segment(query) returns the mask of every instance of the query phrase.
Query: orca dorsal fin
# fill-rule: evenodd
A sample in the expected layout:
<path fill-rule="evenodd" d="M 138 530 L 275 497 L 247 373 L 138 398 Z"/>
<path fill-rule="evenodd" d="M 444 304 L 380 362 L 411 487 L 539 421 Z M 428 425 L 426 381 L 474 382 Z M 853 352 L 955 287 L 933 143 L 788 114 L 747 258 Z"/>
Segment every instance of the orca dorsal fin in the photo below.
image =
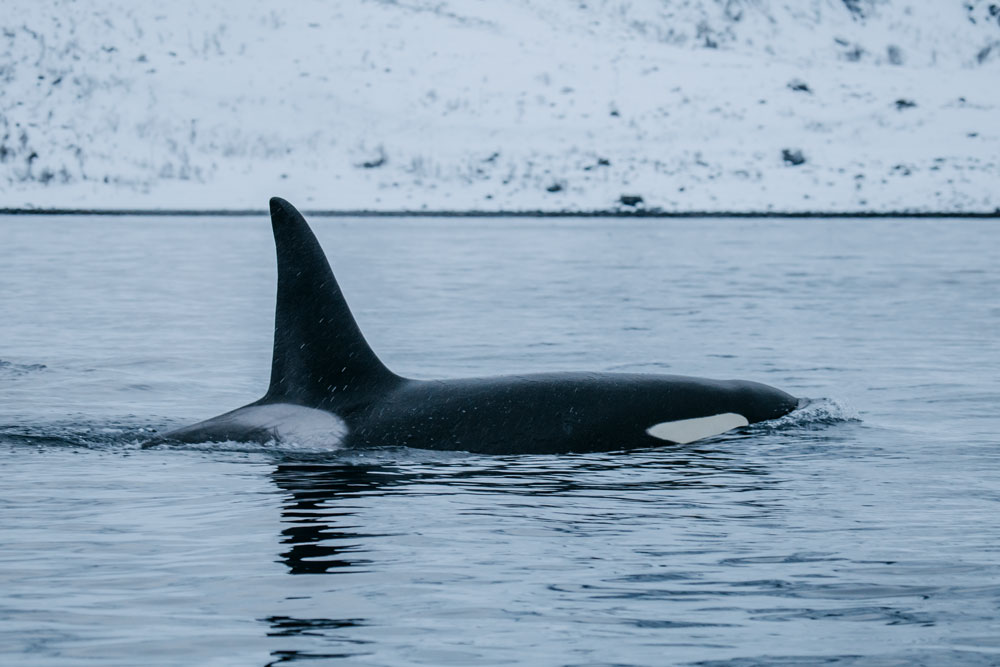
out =
<path fill-rule="evenodd" d="M 379 390 L 399 379 L 385 367 L 366 342 L 343 296 L 320 244 L 301 214 L 285 200 L 275 197 L 270 200 L 270 212 L 276 248 L 278 276 L 273 353 L 270 386 L 260 403 L 287 402 L 321 408 L 329 408 L 356 400 L 360 394 Z"/>

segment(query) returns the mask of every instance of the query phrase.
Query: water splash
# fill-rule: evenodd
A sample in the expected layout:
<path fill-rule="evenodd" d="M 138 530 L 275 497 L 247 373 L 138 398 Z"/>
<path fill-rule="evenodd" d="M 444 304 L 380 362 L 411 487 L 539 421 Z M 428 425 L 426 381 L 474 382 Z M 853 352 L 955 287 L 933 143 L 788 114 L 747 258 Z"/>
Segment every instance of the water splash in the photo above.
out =
<path fill-rule="evenodd" d="M 750 432 L 767 433 L 796 429 L 818 430 L 825 427 L 845 423 L 862 421 L 857 410 L 845 402 L 837 399 L 829 398 L 820 398 L 816 399 L 802 398 L 797 409 L 777 419 L 756 424 L 749 427 Z"/>
<path fill-rule="evenodd" d="M 134 449 L 139 447 L 139 443 L 154 436 L 157 429 L 144 425 L 140 425 L 125 419 L 116 419 L 98 422 L 78 418 L 73 420 L 50 422 L 39 424 L 26 423 L 11 425 L 0 425 L 0 442 L 7 442 L 22 446 L 100 449 Z"/>

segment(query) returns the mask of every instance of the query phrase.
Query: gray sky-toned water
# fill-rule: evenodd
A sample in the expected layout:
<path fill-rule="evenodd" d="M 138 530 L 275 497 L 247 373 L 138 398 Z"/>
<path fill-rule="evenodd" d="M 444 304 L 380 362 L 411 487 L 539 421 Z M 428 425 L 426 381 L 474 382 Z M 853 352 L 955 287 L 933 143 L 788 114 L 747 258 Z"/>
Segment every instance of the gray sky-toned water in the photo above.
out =
<path fill-rule="evenodd" d="M 265 219 L 16 218 L 0 220 L 0 457 L 0 532 L 0 656 L 15 664 L 197 664 L 242 665 L 310 661 L 349 664 L 774 664 L 996 664 L 1000 567 L 997 563 L 1000 441 L 997 436 L 1000 228 L 986 222 L 919 220 L 317 220 L 313 224 L 365 335 L 389 366 L 403 374 L 428 378 L 550 370 L 624 370 L 757 379 L 815 400 L 789 419 L 687 446 L 598 455 L 490 457 L 408 450 L 338 453 L 283 447 L 214 446 L 142 452 L 135 445 L 152 431 L 211 416 L 259 397 L 268 375 L 275 277 L 270 232 Z"/>

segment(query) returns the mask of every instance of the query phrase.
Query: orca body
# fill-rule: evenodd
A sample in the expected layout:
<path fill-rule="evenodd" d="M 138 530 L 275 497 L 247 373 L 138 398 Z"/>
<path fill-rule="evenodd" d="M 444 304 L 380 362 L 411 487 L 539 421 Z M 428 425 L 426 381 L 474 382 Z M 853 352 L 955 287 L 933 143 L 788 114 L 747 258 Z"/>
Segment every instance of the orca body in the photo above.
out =
<path fill-rule="evenodd" d="M 606 451 L 685 443 L 784 415 L 797 408 L 798 400 L 783 391 L 755 382 L 714 380 L 670 375 L 607 373 L 555 373 L 434 381 L 411 380 L 394 374 L 383 365 L 365 341 L 347 305 L 318 241 L 299 212 L 283 199 L 272 198 L 270 208 L 278 261 L 278 285 L 270 387 L 260 400 L 228 413 L 169 433 L 150 443 L 228 441 L 285 441 L 312 446 L 361 447 L 399 446 L 496 454 Z"/>

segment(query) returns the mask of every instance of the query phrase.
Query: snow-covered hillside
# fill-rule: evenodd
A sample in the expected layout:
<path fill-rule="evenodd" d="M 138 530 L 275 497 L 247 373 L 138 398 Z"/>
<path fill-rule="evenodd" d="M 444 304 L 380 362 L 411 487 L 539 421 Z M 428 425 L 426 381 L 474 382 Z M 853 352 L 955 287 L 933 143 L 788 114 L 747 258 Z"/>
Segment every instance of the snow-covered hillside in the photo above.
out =
<path fill-rule="evenodd" d="M 6 0 L 0 41 L 0 207 L 261 208 L 270 194 L 281 194 L 309 209 L 591 210 L 638 206 L 668 210 L 992 211 L 1000 205 L 1000 6 L 985 0 L 439 0 L 170 2 Z"/>

